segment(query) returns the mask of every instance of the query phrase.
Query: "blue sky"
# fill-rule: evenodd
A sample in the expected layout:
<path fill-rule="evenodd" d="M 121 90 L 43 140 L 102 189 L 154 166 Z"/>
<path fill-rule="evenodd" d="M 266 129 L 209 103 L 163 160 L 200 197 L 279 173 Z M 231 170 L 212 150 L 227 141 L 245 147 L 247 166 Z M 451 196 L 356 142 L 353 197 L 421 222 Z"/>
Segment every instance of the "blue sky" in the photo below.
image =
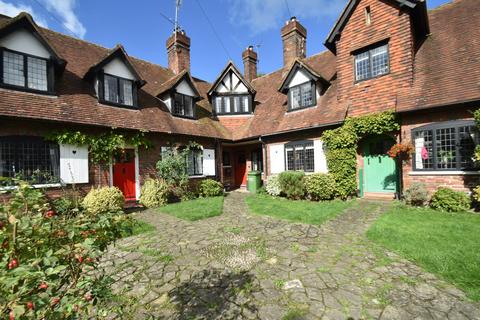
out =
<path fill-rule="evenodd" d="M 191 54 L 191 68 L 194 76 L 210 81 L 214 80 L 230 58 L 242 70 L 241 52 L 249 45 L 259 45 L 259 72 L 266 73 L 274 71 L 282 66 L 282 45 L 280 35 L 280 28 L 291 15 L 295 15 L 307 29 L 307 54 L 311 55 L 324 50 L 323 41 L 348 0 L 183 0 L 180 12 L 180 25 L 192 39 Z M 29 11 L 39 24 L 60 32 L 73 35 L 109 48 L 118 43 L 122 44 L 130 55 L 166 66 L 167 62 L 165 42 L 174 28 L 161 14 L 174 18 L 175 0 L 139 0 L 135 1 L 99 0 L 0 0 L 0 13 L 14 15 L 20 11 Z M 198 4 L 200 3 L 223 43 L 224 50 Z M 448 0 L 426 0 L 430 9 L 450 1 Z"/>

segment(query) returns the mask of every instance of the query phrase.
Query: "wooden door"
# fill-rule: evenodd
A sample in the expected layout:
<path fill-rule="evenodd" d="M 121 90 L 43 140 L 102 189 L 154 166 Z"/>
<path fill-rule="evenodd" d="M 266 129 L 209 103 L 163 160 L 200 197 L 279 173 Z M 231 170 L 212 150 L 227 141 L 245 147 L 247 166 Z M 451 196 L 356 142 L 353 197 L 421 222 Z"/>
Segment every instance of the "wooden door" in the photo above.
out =
<path fill-rule="evenodd" d="M 113 185 L 121 190 L 124 195 L 126 201 L 135 201 L 136 199 L 135 162 L 135 151 L 132 149 L 125 149 L 120 151 L 116 154 L 114 158 L 113 169 Z"/>
<path fill-rule="evenodd" d="M 365 192 L 373 192 L 388 193 L 397 191 L 397 184 L 398 180 L 395 160 L 390 157 L 387 153 L 388 151 L 394 143 L 392 138 L 383 136 L 379 136 L 366 139 L 363 144 L 364 148 L 364 174 Z"/>
<path fill-rule="evenodd" d="M 239 186 L 246 185 L 247 174 L 246 173 L 246 157 L 245 152 L 238 152 L 240 153 L 236 153 L 235 160 L 235 182 L 236 186 Z"/>

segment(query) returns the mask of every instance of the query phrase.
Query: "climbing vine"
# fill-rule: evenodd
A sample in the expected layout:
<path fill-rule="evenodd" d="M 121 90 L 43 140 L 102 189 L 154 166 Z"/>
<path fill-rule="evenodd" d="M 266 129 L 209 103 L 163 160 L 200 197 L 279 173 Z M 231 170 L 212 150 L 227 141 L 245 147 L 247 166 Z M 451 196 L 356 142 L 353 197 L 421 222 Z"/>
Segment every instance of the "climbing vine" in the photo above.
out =
<path fill-rule="evenodd" d="M 109 162 L 114 154 L 120 149 L 125 148 L 126 146 L 150 148 L 153 144 L 146 138 L 144 130 L 131 135 L 127 135 L 123 133 L 119 133 L 113 129 L 110 131 L 95 135 L 91 134 L 87 134 L 79 131 L 67 131 L 55 132 L 46 136 L 46 139 L 62 144 L 81 145 L 88 145 L 91 162 L 95 164 L 105 164 Z"/>
<path fill-rule="evenodd" d="M 322 138 L 326 147 L 326 157 L 329 170 L 337 182 L 337 192 L 339 197 L 346 198 L 354 194 L 357 189 L 356 170 L 357 163 L 356 158 L 358 143 L 361 138 L 367 135 L 378 135 L 390 132 L 398 131 L 400 126 L 393 111 L 387 111 L 359 117 L 351 118 L 347 118 L 343 126 L 332 130 L 325 131 Z"/>

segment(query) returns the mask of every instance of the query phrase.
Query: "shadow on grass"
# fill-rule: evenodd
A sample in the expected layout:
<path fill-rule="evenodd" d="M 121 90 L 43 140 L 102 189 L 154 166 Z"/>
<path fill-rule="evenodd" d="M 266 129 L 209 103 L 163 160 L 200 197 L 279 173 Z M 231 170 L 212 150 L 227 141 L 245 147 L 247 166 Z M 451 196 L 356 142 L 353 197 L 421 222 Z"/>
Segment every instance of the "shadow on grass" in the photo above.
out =
<path fill-rule="evenodd" d="M 254 276 L 247 272 L 228 272 L 223 270 L 209 269 L 195 274 L 188 280 L 184 282 L 169 292 L 170 302 L 178 312 L 176 319 L 234 319 L 241 318 L 242 313 L 257 314 L 257 308 L 249 298 L 253 287 Z"/>

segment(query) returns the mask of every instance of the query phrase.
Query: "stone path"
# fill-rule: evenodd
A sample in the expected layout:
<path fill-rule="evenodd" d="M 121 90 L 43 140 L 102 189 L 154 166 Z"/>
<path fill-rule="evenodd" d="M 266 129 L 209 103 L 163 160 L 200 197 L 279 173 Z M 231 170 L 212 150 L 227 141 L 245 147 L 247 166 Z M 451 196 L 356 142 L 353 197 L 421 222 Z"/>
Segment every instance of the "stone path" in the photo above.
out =
<path fill-rule="evenodd" d="M 121 240 L 109 250 L 102 265 L 115 280 L 114 291 L 120 297 L 118 302 L 128 306 L 126 313 L 117 318 L 190 319 L 480 319 L 480 305 L 468 301 L 461 291 L 421 269 L 413 264 L 375 246 L 365 238 L 365 233 L 369 226 L 385 208 L 385 205 L 361 201 L 342 215 L 320 227 L 288 222 L 272 218 L 249 214 L 244 200 L 245 194 L 234 191 L 225 198 L 224 215 L 195 222 L 187 222 L 153 211 L 140 213 L 139 218 L 155 226 L 158 231 Z"/>

